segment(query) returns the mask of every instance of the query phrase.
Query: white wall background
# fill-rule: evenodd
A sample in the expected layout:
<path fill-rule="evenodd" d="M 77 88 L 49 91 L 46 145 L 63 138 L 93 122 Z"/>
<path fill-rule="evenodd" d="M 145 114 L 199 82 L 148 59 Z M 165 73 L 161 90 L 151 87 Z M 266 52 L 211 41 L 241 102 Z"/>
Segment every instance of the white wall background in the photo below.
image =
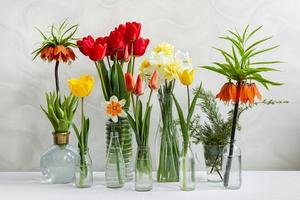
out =
<path fill-rule="evenodd" d="M 44 31 L 49 24 L 62 22 L 66 17 L 72 22 L 80 24 L 77 36 L 83 36 L 89 34 L 96 36 L 108 34 L 113 27 L 123 22 L 136 20 L 143 23 L 142 35 L 151 39 L 149 50 L 156 44 L 162 41 L 167 41 L 175 45 L 179 49 L 190 52 L 194 65 L 201 65 L 208 64 L 220 58 L 210 46 L 224 46 L 216 37 L 224 34 L 226 30 L 236 28 L 240 30 L 248 23 L 254 26 L 265 25 L 259 36 L 274 35 L 272 43 L 282 45 L 273 55 L 267 54 L 263 57 L 267 60 L 272 58 L 284 60 L 286 62 L 280 66 L 282 72 L 270 74 L 270 79 L 286 82 L 284 86 L 271 88 L 271 92 L 261 89 L 262 94 L 267 98 L 285 99 L 291 102 L 287 105 L 263 106 L 253 109 L 242 116 L 243 131 L 238 134 L 238 142 L 243 151 L 243 168 L 254 170 L 300 170 L 300 124 L 300 95 L 299 91 L 300 85 L 299 47 L 300 43 L 300 1 L 294 0 L 211 0 L 156 0 L 150 1 L 130 0 L 88 0 L 0 0 L 0 95 L 0 171 L 34 171 L 39 169 L 39 161 L 40 157 L 52 143 L 51 126 L 38 106 L 44 105 L 44 91 L 54 90 L 54 66 L 38 60 L 32 62 L 31 52 L 38 47 L 41 37 L 34 27 L 38 27 Z M 91 153 L 96 169 L 103 170 L 105 162 L 105 146 L 103 109 L 101 105 L 102 98 L 98 79 L 95 88 L 91 96 L 87 100 L 86 112 L 92 119 L 90 145 Z M 76 77 L 83 73 L 89 73 L 98 78 L 94 65 L 77 51 L 78 60 L 70 66 L 62 66 L 60 70 L 61 84 L 63 91 L 68 92 L 66 80 L 71 77 Z M 220 76 L 204 70 L 200 70 L 197 75 L 195 85 L 203 81 L 205 87 L 216 93 L 224 81 Z M 156 99 L 151 132 L 153 139 L 158 120 L 156 115 L 159 111 Z M 186 94 L 183 87 L 175 89 L 177 93 Z M 73 134 L 71 144 L 76 144 L 75 138 Z M 185 103 L 186 99 L 182 94 L 181 102 Z M 155 160 L 155 151 L 153 147 L 153 159 Z M 203 169 L 203 162 L 199 167 Z"/>

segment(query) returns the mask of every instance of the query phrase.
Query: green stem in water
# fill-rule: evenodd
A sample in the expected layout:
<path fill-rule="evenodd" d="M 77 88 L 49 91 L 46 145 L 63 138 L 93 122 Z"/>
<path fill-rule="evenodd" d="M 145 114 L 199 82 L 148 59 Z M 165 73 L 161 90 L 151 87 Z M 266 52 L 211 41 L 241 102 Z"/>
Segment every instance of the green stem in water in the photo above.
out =
<path fill-rule="evenodd" d="M 185 154 L 182 158 L 182 164 L 183 166 L 182 167 L 183 179 L 182 182 L 183 180 L 182 185 L 183 190 L 186 190 L 187 188 L 187 182 L 186 177 L 187 179 L 186 174 L 186 158 Z"/>

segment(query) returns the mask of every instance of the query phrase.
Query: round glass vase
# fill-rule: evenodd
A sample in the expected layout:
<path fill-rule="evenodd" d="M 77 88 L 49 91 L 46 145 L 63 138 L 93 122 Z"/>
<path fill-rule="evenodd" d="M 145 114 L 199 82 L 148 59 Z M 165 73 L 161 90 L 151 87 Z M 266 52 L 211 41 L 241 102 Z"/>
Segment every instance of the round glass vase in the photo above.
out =
<path fill-rule="evenodd" d="M 191 148 L 191 144 L 189 144 L 187 149 L 186 150 L 182 149 L 181 155 L 179 161 L 179 177 L 180 189 L 184 191 L 191 191 L 195 189 L 195 165 L 195 159 L 194 154 Z"/>
<path fill-rule="evenodd" d="M 106 186 L 109 188 L 120 188 L 124 186 L 125 180 L 125 164 L 119 140 L 119 134 L 116 129 L 117 125 L 118 124 L 111 123 L 111 129 L 110 142 L 107 154 L 106 168 L 105 173 L 105 178 Z"/>
<path fill-rule="evenodd" d="M 132 181 L 133 179 L 133 169 L 132 164 L 133 166 L 132 159 L 132 130 L 130 126 L 129 122 L 127 118 L 119 118 L 117 122 L 106 121 L 106 152 L 108 153 L 109 146 L 111 138 L 112 126 L 114 126 L 114 127 L 118 133 L 119 137 L 119 141 L 125 165 L 125 180 L 128 181 Z"/>
<path fill-rule="evenodd" d="M 179 164 L 178 162 L 180 155 L 178 139 L 178 133 L 173 118 L 173 111 L 172 113 L 173 106 L 173 102 L 172 93 L 163 92 L 159 90 L 158 98 L 161 112 L 160 113 L 160 122 L 158 126 L 156 137 L 156 145 L 158 150 L 157 155 L 158 160 L 157 177 L 157 182 L 179 182 Z"/>
<path fill-rule="evenodd" d="M 64 184 L 68 183 L 73 182 L 75 174 L 76 166 L 76 162 L 79 156 L 72 146 L 68 144 L 69 142 L 69 132 L 57 133 L 54 132 L 53 135 L 54 140 L 54 144 L 43 154 L 40 160 L 40 165 L 41 171 L 45 178 L 46 178 L 46 182 L 56 184 Z"/>
<path fill-rule="evenodd" d="M 93 170 L 92 161 L 89 152 L 88 147 L 87 149 L 81 150 L 80 148 L 78 152 L 80 156 L 76 164 L 75 183 L 76 187 L 80 188 L 84 188 L 91 187 L 93 184 Z"/>
<path fill-rule="evenodd" d="M 226 145 L 204 145 L 206 144 L 203 145 L 204 151 L 204 156 L 206 168 L 207 176 L 207 180 L 210 182 L 214 182 L 216 183 L 221 182 L 223 181 L 222 168 L 223 153 L 224 147 Z"/>
<path fill-rule="evenodd" d="M 226 145 L 223 151 L 223 164 L 222 169 L 223 167 L 223 183 L 225 188 L 228 189 L 240 189 L 242 182 L 242 178 L 241 176 L 242 172 L 241 167 L 242 169 L 241 162 L 241 150 L 238 146 L 233 143 L 234 144 L 230 144 Z"/>
<path fill-rule="evenodd" d="M 150 150 L 149 146 L 139 146 L 137 150 L 135 166 L 135 190 L 138 191 L 148 191 L 152 190 L 152 163 Z"/>

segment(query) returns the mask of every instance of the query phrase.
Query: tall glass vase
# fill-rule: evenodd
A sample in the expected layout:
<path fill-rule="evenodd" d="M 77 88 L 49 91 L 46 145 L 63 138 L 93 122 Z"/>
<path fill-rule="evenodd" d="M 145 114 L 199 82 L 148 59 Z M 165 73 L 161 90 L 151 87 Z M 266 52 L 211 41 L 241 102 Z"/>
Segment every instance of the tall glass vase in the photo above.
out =
<path fill-rule="evenodd" d="M 77 162 L 76 166 L 75 181 L 75 185 L 80 188 L 84 188 L 91 187 L 93 183 L 93 172 L 92 161 L 89 152 L 88 148 L 81 150 L 80 148 L 79 153 L 80 157 L 79 160 Z"/>
<path fill-rule="evenodd" d="M 173 105 L 172 92 L 166 90 L 162 91 L 160 88 L 158 97 L 160 106 L 161 114 L 161 118 L 160 116 L 161 121 L 159 125 L 158 131 L 156 139 L 159 140 L 156 142 L 160 145 L 159 150 L 159 157 L 158 155 L 159 160 L 157 172 L 157 182 L 179 182 L 179 168 L 178 164 L 179 156 L 179 151 L 178 136 L 177 132 L 176 127 L 173 121 L 173 116 L 172 109 Z"/>
<path fill-rule="evenodd" d="M 122 151 L 119 140 L 119 133 L 117 132 L 117 128 L 118 124 L 112 122 L 110 125 L 111 126 L 110 141 L 109 147 L 107 153 L 107 157 L 105 174 L 105 178 L 106 186 L 109 188 L 120 188 L 124 186 L 125 178 L 125 165 L 123 156 Z"/>
<path fill-rule="evenodd" d="M 60 184 L 71 183 L 74 179 L 76 167 L 76 161 L 78 160 L 79 156 L 75 150 L 69 145 L 69 132 L 59 133 L 53 132 L 54 143 L 41 158 L 40 163 L 41 172 L 49 183 Z"/>
<path fill-rule="evenodd" d="M 135 190 L 138 191 L 148 191 L 152 190 L 152 166 L 151 155 L 149 146 L 139 146 L 137 152 L 136 156 L 135 175 Z"/>
<path fill-rule="evenodd" d="M 195 189 L 195 161 L 194 154 L 191 148 L 191 144 L 190 143 L 186 151 L 183 149 L 181 153 L 181 155 L 179 161 L 180 186 L 181 190 L 186 191 L 190 191 Z"/>
<path fill-rule="evenodd" d="M 126 181 L 130 181 L 133 180 L 132 156 L 132 130 L 129 123 L 127 118 L 119 118 L 117 123 L 113 123 L 109 120 L 106 124 L 106 151 L 108 154 L 109 145 L 111 140 L 112 124 L 113 124 L 115 128 L 119 135 L 119 140 L 125 165 L 125 176 Z"/>

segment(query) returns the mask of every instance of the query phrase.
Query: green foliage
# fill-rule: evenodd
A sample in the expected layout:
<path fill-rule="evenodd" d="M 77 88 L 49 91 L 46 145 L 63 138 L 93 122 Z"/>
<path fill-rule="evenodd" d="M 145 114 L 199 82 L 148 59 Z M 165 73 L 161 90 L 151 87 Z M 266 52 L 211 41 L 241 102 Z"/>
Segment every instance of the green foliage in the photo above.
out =
<path fill-rule="evenodd" d="M 34 54 L 34 59 L 38 56 L 45 47 L 49 46 L 53 46 L 62 45 L 65 47 L 72 47 L 76 48 L 77 46 L 74 42 L 76 39 L 73 37 L 77 30 L 78 26 L 78 24 L 73 25 L 69 25 L 66 19 L 63 23 L 56 27 L 53 23 L 50 27 L 50 31 L 48 36 L 40 30 L 36 28 L 39 32 L 43 38 L 43 41 L 40 47 L 31 53 Z"/>
<path fill-rule="evenodd" d="M 188 109 L 188 113 L 186 119 L 185 118 L 182 110 L 179 103 L 176 98 L 174 94 L 172 94 L 175 104 L 178 114 L 179 118 L 179 122 L 181 129 L 184 145 L 183 149 L 184 153 L 184 156 L 186 153 L 188 148 L 189 138 L 190 137 L 189 133 L 191 121 L 197 101 L 199 97 L 201 89 L 201 85 L 196 91 L 191 104 L 189 108 Z"/>
<path fill-rule="evenodd" d="M 45 94 L 46 95 L 47 109 L 41 106 L 41 108 L 48 118 L 51 123 L 53 127 L 55 132 L 67 132 L 69 129 L 73 119 L 75 113 L 78 106 L 78 98 L 74 96 L 71 93 L 68 97 L 64 96 L 63 102 L 61 104 L 59 95 L 55 92 L 50 92 Z"/>
<path fill-rule="evenodd" d="M 231 133 L 233 110 L 229 110 L 227 119 L 223 118 L 217 105 L 217 100 L 212 92 L 205 90 L 201 87 L 199 98 L 200 102 L 196 105 L 199 105 L 208 120 L 201 124 L 201 119 L 199 115 L 195 115 L 191 122 L 190 128 L 191 134 L 196 144 L 200 143 L 207 145 L 226 145 L 229 141 L 230 135 Z M 288 103 L 288 101 L 262 100 L 262 102 L 258 102 L 253 104 L 253 106 L 241 105 L 238 112 L 238 119 L 241 114 L 245 111 L 258 105 L 270 105 Z M 238 123 L 237 128 L 239 130 L 241 130 L 241 127 Z M 195 91 L 198 91 L 198 87 Z"/>
<path fill-rule="evenodd" d="M 270 67 L 266 67 L 274 64 L 281 63 L 281 61 L 254 61 L 256 56 L 275 49 L 279 46 L 276 45 L 268 48 L 260 49 L 259 46 L 260 45 L 272 38 L 273 37 L 268 37 L 263 39 L 254 41 L 251 43 L 248 41 L 263 27 L 261 26 L 255 29 L 251 32 L 247 31 L 249 30 L 249 24 L 244 30 L 242 34 L 236 31 L 234 32 L 229 30 L 229 35 L 221 37 L 219 38 L 228 41 L 231 43 L 231 51 L 226 51 L 219 48 L 213 48 L 221 53 L 225 61 L 222 63 L 218 62 L 214 62 L 212 66 L 204 66 L 203 68 L 216 72 L 226 77 L 230 80 L 235 80 L 239 82 L 246 80 L 254 80 L 260 83 L 267 89 L 269 88 L 268 85 L 282 85 L 282 83 L 274 82 L 267 79 L 262 76 L 261 73 L 266 72 L 275 71 L 279 70 Z M 262 66 L 264 67 L 257 67 Z"/>

